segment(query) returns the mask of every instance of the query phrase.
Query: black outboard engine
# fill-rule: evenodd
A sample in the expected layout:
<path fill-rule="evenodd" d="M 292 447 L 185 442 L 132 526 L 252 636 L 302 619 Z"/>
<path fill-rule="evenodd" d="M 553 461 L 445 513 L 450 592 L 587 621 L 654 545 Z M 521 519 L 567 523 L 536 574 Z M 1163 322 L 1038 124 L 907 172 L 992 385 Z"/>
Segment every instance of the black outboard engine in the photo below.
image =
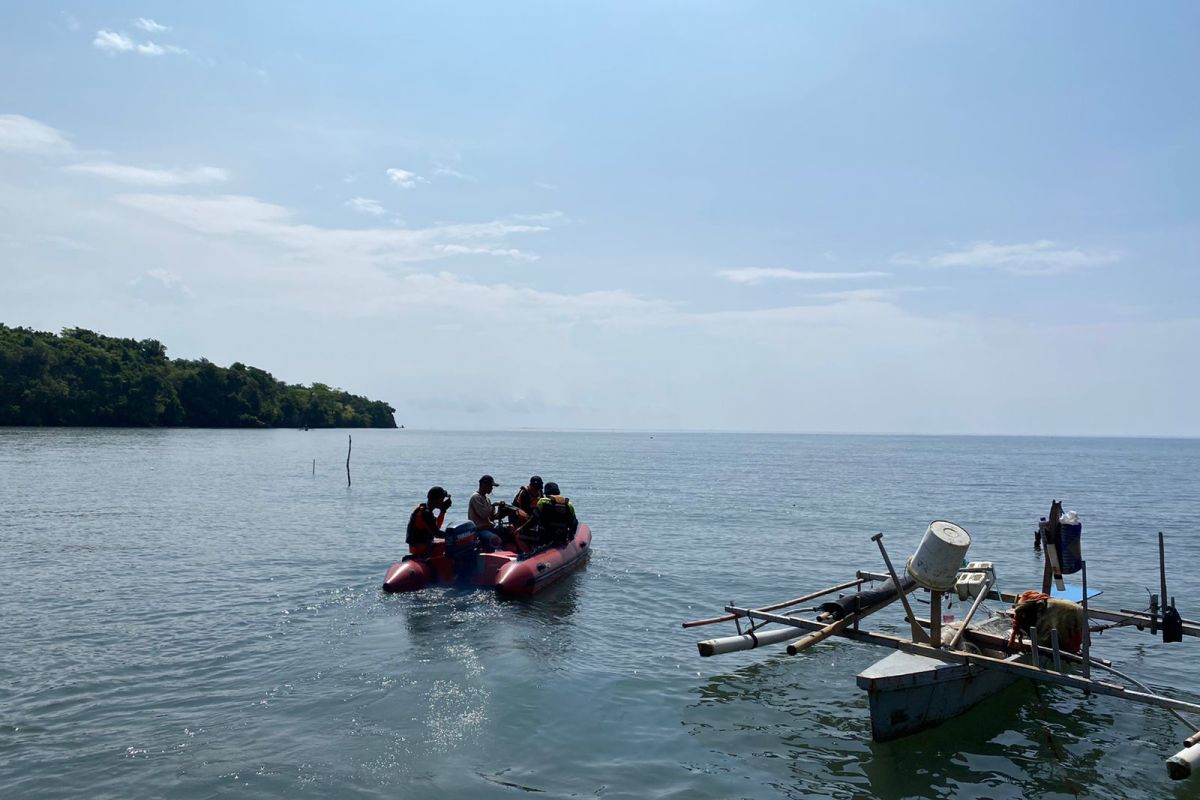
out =
<path fill-rule="evenodd" d="M 470 521 L 465 521 L 446 528 L 444 532 L 446 555 L 453 561 L 455 574 L 458 579 L 467 578 L 474 574 L 478 567 L 479 540 L 474 523 Z"/>

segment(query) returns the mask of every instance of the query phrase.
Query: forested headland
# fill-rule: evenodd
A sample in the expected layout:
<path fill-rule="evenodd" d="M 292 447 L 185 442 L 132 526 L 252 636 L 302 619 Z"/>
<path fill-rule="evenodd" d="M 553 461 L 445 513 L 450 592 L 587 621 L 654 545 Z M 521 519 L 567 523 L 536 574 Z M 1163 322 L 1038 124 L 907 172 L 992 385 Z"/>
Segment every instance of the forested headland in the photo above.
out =
<path fill-rule="evenodd" d="M 356 427 L 395 428 L 394 407 L 318 383 L 307 386 L 285 384 L 263 370 L 236 362 L 225 369 L 206 360 L 168 359 L 165 346 L 159 341 L 109 337 L 79 328 L 67 328 L 59 335 L 0 324 L 0 425 L 43 426 L 234 427 Z"/>

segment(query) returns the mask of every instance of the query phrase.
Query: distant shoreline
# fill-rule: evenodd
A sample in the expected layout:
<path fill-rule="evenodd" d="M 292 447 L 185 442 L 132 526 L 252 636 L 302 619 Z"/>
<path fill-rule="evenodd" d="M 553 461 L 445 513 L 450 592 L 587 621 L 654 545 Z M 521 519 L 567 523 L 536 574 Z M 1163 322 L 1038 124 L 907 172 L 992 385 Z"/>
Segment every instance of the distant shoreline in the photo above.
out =
<path fill-rule="evenodd" d="M 329 427 L 311 427 L 309 432 L 324 430 L 393 430 L 419 434 L 606 434 L 657 437 L 706 435 L 717 436 L 860 438 L 882 438 L 1034 440 L 1038 439 L 1055 440 L 1200 442 L 1200 436 L 1025 434 L 846 433 L 840 432 L 758 431 L 724 430 L 587 428 L 417 428 L 413 427 L 373 428 L 333 426 Z M 232 426 L 135 426 L 109 425 L 0 425 L 0 429 L 27 429 L 37 428 L 56 429 L 149 430 L 239 430 L 243 431 L 292 430 L 303 432 L 304 428 L 290 428 L 286 426 L 254 427 Z"/>
<path fill-rule="evenodd" d="M 392 406 L 316 382 L 309 386 L 285 384 L 263 370 L 236 362 L 225 368 L 206 360 L 167 359 L 165 345 L 153 339 L 140 340 L 110 337 L 80 328 L 67 328 L 59 335 L 22 328 L 12 328 L 0 323 L 0 426 L 33 427 L 196 428 L 262 429 L 397 428 Z"/>

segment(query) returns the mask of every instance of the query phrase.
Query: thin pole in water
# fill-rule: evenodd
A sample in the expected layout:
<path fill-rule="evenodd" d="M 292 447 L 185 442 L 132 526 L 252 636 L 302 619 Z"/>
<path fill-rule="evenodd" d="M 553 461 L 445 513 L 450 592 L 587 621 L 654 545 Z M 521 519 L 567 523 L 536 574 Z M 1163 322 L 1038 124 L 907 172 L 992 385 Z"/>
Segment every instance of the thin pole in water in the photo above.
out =
<path fill-rule="evenodd" d="M 1090 680 L 1090 615 L 1088 609 L 1088 597 L 1086 559 L 1081 562 L 1082 604 L 1084 615 L 1084 620 L 1082 644 L 1082 654 L 1083 658 L 1082 667 L 1083 677 Z M 1085 695 L 1090 695 L 1089 691 L 1085 688 Z"/>
<path fill-rule="evenodd" d="M 312 464 L 312 474 L 315 478 L 315 459 L 313 459 Z"/>
<path fill-rule="evenodd" d="M 1160 601 L 1163 611 L 1165 620 L 1165 613 L 1168 602 L 1164 544 L 1163 532 L 1158 532 L 1158 543 L 1160 574 Z"/>
<path fill-rule="evenodd" d="M 351 486 L 350 463 L 350 457 L 352 446 L 352 436 L 348 435 L 348 447 L 346 463 L 347 479 L 347 485 Z"/>

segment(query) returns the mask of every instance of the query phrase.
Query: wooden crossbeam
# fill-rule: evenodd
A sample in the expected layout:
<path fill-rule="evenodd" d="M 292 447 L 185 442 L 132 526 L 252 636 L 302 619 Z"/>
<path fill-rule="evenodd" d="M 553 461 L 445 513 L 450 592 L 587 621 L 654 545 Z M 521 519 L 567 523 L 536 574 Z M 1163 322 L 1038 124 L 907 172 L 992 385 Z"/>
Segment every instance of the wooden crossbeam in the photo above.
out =
<path fill-rule="evenodd" d="M 1200 705 L 1155 694 L 1130 690 L 1117 684 L 1069 675 L 988 656 L 970 654 L 933 647 L 891 635 L 845 628 L 834 634 L 840 637 L 886 647 L 947 662 L 995 670 L 1045 683 L 1060 685 L 1158 707 L 1200 713 Z M 826 627 L 814 621 L 727 605 L 725 611 L 736 615 L 808 630 L 820 630 Z"/>

